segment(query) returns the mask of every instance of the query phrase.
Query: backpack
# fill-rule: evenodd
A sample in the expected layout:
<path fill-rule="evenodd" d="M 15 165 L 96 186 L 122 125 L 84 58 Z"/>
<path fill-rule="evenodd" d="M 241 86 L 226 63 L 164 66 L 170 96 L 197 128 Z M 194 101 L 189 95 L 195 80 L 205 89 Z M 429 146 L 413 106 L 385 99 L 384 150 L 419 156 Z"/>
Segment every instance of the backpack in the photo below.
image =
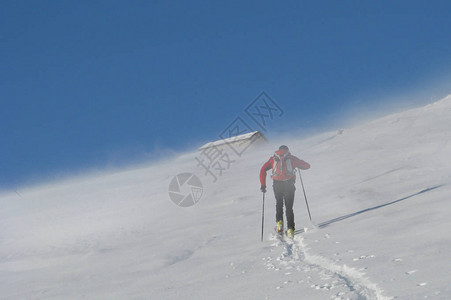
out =
<path fill-rule="evenodd" d="M 272 170 L 273 170 L 272 178 L 273 180 L 282 181 L 286 181 L 291 179 L 295 177 L 294 168 L 292 167 L 291 156 L 290 152 L 286 150 L 277 150 L 274 154 L 273 158 L 274 158 L 273 166 Z"/>

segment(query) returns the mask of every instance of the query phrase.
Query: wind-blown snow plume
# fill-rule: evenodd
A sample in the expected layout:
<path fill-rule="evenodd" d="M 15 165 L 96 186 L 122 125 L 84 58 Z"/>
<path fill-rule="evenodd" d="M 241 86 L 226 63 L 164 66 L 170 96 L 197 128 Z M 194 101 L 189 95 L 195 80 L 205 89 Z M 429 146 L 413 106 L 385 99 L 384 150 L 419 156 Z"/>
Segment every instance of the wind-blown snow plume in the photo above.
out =
<path fill-rule="evenodd" d="M 282 297 L 310 299 L 401 299 L 450 299 L 451 239 L 449 233 L 451 208 L 449 197 L 451 190 L 451 96 L 431 105 L 391 115 L 352 128 L 325 133 L 308 138 L 270 142 L 266 147 L 246 152 L 214 183 L 196 166 L 195 153 L 189 153 L 174 159 L 122 171 L 76 178 L 57 183 L 22 189 L 0 196 L 0 299 L 44 299 L 115 298 L 154 299 L 278 299 Z M 258 175 L 261 166 L 281 143 L 288 145 L 292 153 L 311 164 L 312 168 L 302 173 L 312 217 L 319 228 L 298 234 L 293 243 L 275 241 L 270 233 L 274 225 L 275 206 L 271 189 L 266 195 L 264 242 L 260 242 L 261 224 L 261 197 Z M 168 191 L 172 178 L 183 172 L 195 173 L 202 182 L 202 199 L 193 206 L 182 208 L 171 201 Z M 298 229 L 310 222 L 298 181 L 295 208 L 295 221 Z"/>

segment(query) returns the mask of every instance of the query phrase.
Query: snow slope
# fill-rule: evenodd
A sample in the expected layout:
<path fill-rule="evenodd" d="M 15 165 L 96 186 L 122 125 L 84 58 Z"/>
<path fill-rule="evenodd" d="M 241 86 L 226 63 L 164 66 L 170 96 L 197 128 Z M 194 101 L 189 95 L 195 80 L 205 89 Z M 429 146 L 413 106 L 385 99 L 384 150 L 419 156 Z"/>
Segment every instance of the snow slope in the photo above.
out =
<path fill-rule="evenodd" d="M 4 193 L 0 197 L 0 299 L 282 299 L 438 299 L 451 299 L 451 235 L 451 205 L 448 198 L 451 191 L 451 96 L 433 104 L 392 115 L 341 132 L 325 133 L 311 138 L 274 141 L 266 147 L 246 152 L 242 158 L 237 158 L 216 182 L 205 176 L 195 159 L 199 153 L 187 153 L 175 159 L 116 173 L 90 175 L 56 183 L 20 189 L 17 193 Z M 283 242 L 274 237 L 274 198 L 271 191 L 266 194 L 264 242 L 260 242 L 262 203 L 262 196 L 259 190 L 258 173 L 261 166 L 281 143 L 288 144 L 292 153 L 311 163 L 312 168 L 302 173 L 315 226 L 309 223 L 301 187 L 298 181 L 295 208 L 297 234 L 294 242 Z M 201 201 L 192 207 L 182 208 L 171 202 L 167 190 L 172 177 L 183 172 L 196 172 L 205 187 Z"/>

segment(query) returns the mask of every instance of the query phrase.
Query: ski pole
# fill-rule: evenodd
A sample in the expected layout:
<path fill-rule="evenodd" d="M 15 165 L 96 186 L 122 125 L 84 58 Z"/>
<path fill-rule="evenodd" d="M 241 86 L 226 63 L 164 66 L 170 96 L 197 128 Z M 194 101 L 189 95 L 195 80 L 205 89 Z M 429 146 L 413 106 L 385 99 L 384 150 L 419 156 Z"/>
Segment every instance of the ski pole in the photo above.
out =
<path fill-rule="evenodd" d="M 303 190 L 303 192 L 307 208 L 310 220 L 311 222 L 312 220 L 311 214 L 310 212 L 309 205 L 308 203 L 306 194 L 302 178 L 300 170 L 298 170 L 301 183 Z"/>
<path fill-rule="evenodd" d="M 261 237 L 261 241 L 263 241 L 263 237 L 264 223 L 264 210 L 265 204 L 264 206 L 265 202 L 265 194 L 263 191 L 263 199 L 262 214 L 262 226 Z"/>

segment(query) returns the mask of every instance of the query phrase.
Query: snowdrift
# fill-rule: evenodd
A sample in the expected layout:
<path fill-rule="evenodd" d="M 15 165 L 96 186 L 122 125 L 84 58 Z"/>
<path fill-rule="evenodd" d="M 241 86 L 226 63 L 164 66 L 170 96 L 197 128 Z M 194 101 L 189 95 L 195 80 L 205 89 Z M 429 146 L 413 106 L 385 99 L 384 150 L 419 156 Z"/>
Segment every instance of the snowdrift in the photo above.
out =
<path fill-rule="evenodd" d="M 296 136 L 289 140 L 271 142 L 266 146 L 237 157 L 215 182 L 198 166 L 195 159 L 198 153 L 189 153 L 173 159 L 127 171 L 75 178 L 62 182 L 20 189 L 17 193 L 4 193 L 0 198 L 0 299 L 279 299 L 283 297 L 294 299 L 451 299 L 451 235 L 451 205 L 448 198 L 451 192 L 451 96 L 431 105 L 391 115 L 356 127 L 299 140 Z M 281 143 L 288 145 L 292 153 L 310 163 L 312 168 L 302 173 L 314 224 L 309 224 L 301 187 L 298 181 L 295 208 L 297 234 L 294 240 L 285 242 L 274 237 L 274 198 L 270 190 L 266 196 L 264 241 L 260 243 L 262 203 L 262 195 L 259 191 L 258 173 L 261 166 Z M 189 171 L 199 177 L 203 184 L 202 197 L 196 205 L 181 208 L 169 199 L 168 187 L 174 175 Z"/>

